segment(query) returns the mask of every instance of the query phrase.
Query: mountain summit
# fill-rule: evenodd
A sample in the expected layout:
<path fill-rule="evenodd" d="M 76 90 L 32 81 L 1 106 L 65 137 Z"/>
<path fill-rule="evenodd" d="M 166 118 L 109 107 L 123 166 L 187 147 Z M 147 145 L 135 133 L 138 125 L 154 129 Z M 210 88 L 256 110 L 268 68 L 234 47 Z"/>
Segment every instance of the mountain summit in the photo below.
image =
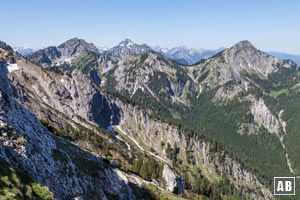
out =
<path fill-rule="evenodd" d="M 256 49 L 250 41 L 246 40 L 243 40 L 235 44 L 232 48 L 248 49 Z"/>
<path fill-rule="evenodd" d="M 72 56 L 77 53 L 78 54 L 83 51 L 85 51 L 97 53 L 98 51 L 96 47 L 91 43 L 87 43 L 85 40 L 76 38 L 73 38 L 65 42 L 57 47 L 62 54 L 62 56 Z"/>
<path fill-rule="evenodd" d="M 288 62 L 280 60 L 257 49 L 247 40 L 239 42 L 230 48 L 222 51 L 210 58 L 200 62 L 192 68 L 194 71 L 193 73 L 198 75 L 194 78 L 200 80 L 202 85 L 211 88 L 222 85 L 231 81 L 233 81 L 243 88 L 247 90 L 250 84 L 249 79 L 253 78 L 252 76 L 258 77 L 261 79 L 267 79 L 269 74 L 278 71 L 279 66 L 290 68 L 293 64 L 292 62 Z"/>
<path fill-rule="evenodd" d="M 60 66 L 65 64 L 70 65 L 77 58 L 81 56 L 81 57 L 85 57 L 89 54 L 90 55 L 95 55 L 99 54 L 97 47 L 95 46 L 91 43 L 87 43 L 84 39 L 73 38 L 69 40 L 56 47 L 54 46 L 49 47 L 37 51 L 30 56 L 30 60 L 35 63 L 42 65 L 43 67 L 47 67 Z"/>
<path fill-rule="evenodd" d="M 130 55 L 140 55 L 147 52 L 152 50 L 149 46 L 145 44 L 141 44 L 141 45 L 135 43 L 129 39 L 124 39 L 126 40 L 121 41 L 118 45 L 110 49 L 105 53 L 115 57 L 119 57 L 121 58 Z"/>
<path fill-rule="evenodd" d="M 132 46 L 137 44 L 135 43 L 129 39 L 126 39 L 122 41 L 117 45 L 120 46 L 130 48 Z"/>
<path fill-rule="evenodd" d="M 112 66 L 112 62 L 118 62 L 124 58 L 131 55 L 139 55 L 143 54 L 147 52 L 153 51 L 149 46 L 145 44 L 141 44 L 141 45 L 135 43 L 129 39 L 124 39 L 126 40 L 121 41 L 118 45 L 112 48 L 102 52 L 99 60 L 101 65 L 105 67 L 105 68 L 109 68 Z"/>
<path fill-rule="evenodd" d="M 246 71 L 252 73 L 254 72 L 259 73 L 260 76 L 266 77 L 267 76 L 275 70 L 276 70 L 277 63 L 280 61 L 278 59 L 255 48 L 249 41 L 245 40 L 240 42 L 239 42 L 232 47 L 228 49 L 223 51 L 221 55 L 225 61 L 225 63 L 229 64 L 231 68 L 232 66 L 237 72 Z"/>

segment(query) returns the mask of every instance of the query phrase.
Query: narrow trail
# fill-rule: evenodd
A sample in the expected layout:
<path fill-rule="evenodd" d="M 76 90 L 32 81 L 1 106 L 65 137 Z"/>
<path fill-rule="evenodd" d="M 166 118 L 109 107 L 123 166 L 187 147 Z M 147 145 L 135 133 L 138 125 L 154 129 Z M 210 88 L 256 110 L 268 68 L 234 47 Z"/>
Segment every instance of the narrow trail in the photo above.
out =
<path fill-rule="evenodd" d="M 141 186 L 142 186 L 142 184 L 152 185 L 156 187 L 158 189 L 162 191 L 166 190 L 158 185 L 160 184 L 156 184 L 155 182 L 145 180 L 138 176 L 132 173 L 128 172 L 126 172 L 126 173 L 118 169 L 114 169 L 115 172 L 126 182 L 128 182 L 128 178 L 130 177 L 130 179 L 134 179 L 137 184 Z"/>
<path fill-rule="evenodd" d="M 131 151 L 131 147 L 127 142 L 117 135 L 116 138 L 121 141 L 125 143 L 129 151 Z"/>
<path fill-rule="evenodd" d="M 121 125 L 116 125 L 118 126 L 114 126 L 117 130 L 118 131 L 129 138 L 139 149 L 156 158 L 162 161 L 167 164 L 169 164 L 169 162 L 163 158 L 151 152 L 146 150 L 141 146 L 140 145 L 133 137 L 128 134 L 122 129 Z"/>
<path fill-rule="evenodd" d="M 279 138 L 280 142 L 282 146 L 286 153 L 285 152 L 286 161 L 287 159 L 287 164 L 291 173 L 294 174 L 295 174 L 294 170 L 292 168 L 291 163 L 289 159 L 288 154 L 286 151 L 286 148 L 283 142 L 283 136 L 282 136 L 280 137 Z"/>
<path fill-rule="evenodd" d="M 282 146 L 285 151 L 285 155 L 287 162 L 287 164 L 291 173 L 294 174 L 295 174 L 295 173 L 292 167 L 287 151 L 285 145 L 283 141 L 284 140 L 284 136 L 278 136 L 280 142 Z M 278 118 L 281 125 L 282 125 L 283 131 L 285 135 L 287 134 L 286 129 L 286 125 L 287 125 L 285 121 L 282 119 L 282 115 L 284 111 L 285 110 L 281 110 L 278 115 Z"/>

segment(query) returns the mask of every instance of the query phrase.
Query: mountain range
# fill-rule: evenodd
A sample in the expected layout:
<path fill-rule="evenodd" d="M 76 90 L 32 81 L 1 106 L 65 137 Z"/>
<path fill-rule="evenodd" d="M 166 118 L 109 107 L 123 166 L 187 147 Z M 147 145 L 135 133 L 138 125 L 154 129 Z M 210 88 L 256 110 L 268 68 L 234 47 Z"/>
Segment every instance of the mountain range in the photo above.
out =
<path fill-rule="evenodd" d="M 183 46 L 175 47 L 170 49 L 164 48 L 158 47 L 160 46 L 156 46 L 151 48 L 153 49 L 153 50 L 162 54 L 166 57 L 173 60 L 185 65 L 192 65 L 201 60 L 202 59 L 206 59 L 225 49 L 226 48 L 220 48 L 216 50 L 197 49 L 189 48 Z"/>
<path fill-rule="evenodd" d="M 152 50 L 162 54 L 163 55 L 168 58 L 178 62 L 181 64 L 186 65 L 192 65 L 198 62 L 202 59 L 206 59 L 212 56 L 225 49 L 224 47 L 214 50 L 200 49 L 188 48 L 184 46 L 182 46 L 171 48 L 163 48 L 158 45 L 154 46 L 150 46 L 146 45 L 148 50 L 150 47 Z M 292 60 L 299 65 L 300 61 L 300 55 L 289 54 L 281 52 L 269 51 L 267 53 L 279 59 L 287 60 L 288 59 Z M 17 52 L 24 56 L 31 56 L 36 50 L 26 47 L 14 47 L 13 49 Z M 97 48 L 100 54 L 110 49 L 109 47 L 101 46 Z M 128 42 L 134 44 L 130 39 L 126 39 L 122 42 Z"/>
<path fill-rule="evenodd" d="M 5 170 L 0 170 L 0 198 L 55 199 L 233 199 L 278 199 L 273 194 L 273 176 L 296 176 L 300 174 L 298 137 L 300 104 L 300 73 L 295 62 L 288 60 L 282 60 L 257 49 L 248 41 L 241 41 L 229 48 L 217 50 L 210 54 L 205 50 L 189 50 L 182 47 L 171 50 L 152 48 L 145 44 L 137 44 L 128 39 L 124 40 L 114 47 L 100 52 L 96 46 L 82 39 L 72 38 L 62 44 L 41 49 L 26 57 L 22 56 L 5 43 L 0 41 L 0 168 Z M 296 198 L 299 198 L 299 184 L 296 182 Z M 197 61 L 196 54 L 204 56 Z M 185 66 L 192 61 L 193 65 Z"/>

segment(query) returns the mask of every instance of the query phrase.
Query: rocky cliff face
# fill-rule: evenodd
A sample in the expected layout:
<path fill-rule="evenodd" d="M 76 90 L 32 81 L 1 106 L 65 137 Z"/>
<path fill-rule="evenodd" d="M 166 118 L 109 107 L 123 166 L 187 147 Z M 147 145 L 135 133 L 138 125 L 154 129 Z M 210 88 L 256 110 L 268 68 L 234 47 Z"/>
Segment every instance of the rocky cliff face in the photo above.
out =
<path fill-rule="evenodd" d="M 164 167 L 163 171 L 162 176 L 165 180 L 166 182 L 166 189 L 171 192 L 178 194 L 182 196 L 184 194 L 182 180 L 181 176 L 177 175 L 173 170 L 171 170 L 169 166 L 165 164 Z"/>
<path fill-rule="evenodd" d="M 217 181 L 224 174 L 230 182 L 248 198 L 261 199 L 275 199 L 269 189 L 262 185 L 255 175 L 243 168 L 240 164 L 229 157 L 228 155 L 221 152 L 215 152 L 211 144 L 203 140 L 200 140 L 194 137 L 187 137 L 182 130 L 175 127 L 150 118 L 147 111 L 138 109 L 137 108 L 119 103 L 122 109 L 122 125 L 123 129 L 138 141 L 145 147 L 152 147 L 157 154 L 171 163 L 167 156 L 165 147 L 162 147 L 162 140 L 164 144 L 169 143 L 172 148 L 178 148 L 179 152 L 177 156 L 177 159 L 184 163 L 189 160 L 191 160 L 198 166 L 199 166 L 203 174 L 211 181 Z"/>
<path fill-rule="evenodd" d="M 277 117 L 273 115 L 269 109 L 261 98 L 256 101 L 253 97 L 249 97 L 252 101 L 253 103 L 251 107 L 251 112 L 254 117 L 254 120 L 259 124 L 257 125 L 262 126 L 267 129 L 270 133 L 275 133 L 273 134 L 279 135 L 279 133 L 281 129 L 280 123 Z"/>
<path fill-rule="evenodd" d="M 0 104 L 0 123 L 1 127 L 0 136 L 0 156 L 8 163 L 23 170 L 35 180 L 44 185 L 48 186 L 57 199 L 68 199 L 76 197 L 91 198 L 97 196 L 97 198 L 106 199 L 112 195 L 116 195 L 121 199 L 133 199 L 134 197 L 131 192 L 131 188 L 124 183 L 112 169 L 99 158 L 78 148 L 71 144 L 50 134 L 46 128 L 42 126 L 38 119 L 11 96 L 12 92 L 7 78 L 7 65 L 1 65 Z"/>
<path fill-rule="evenodd" d="M 196 92 L 199 90 L 198 85 L 189 75 L 187 71 L 184 67 L 180 66 L 173 62 L 166 59 L 159 54 L 151 52 L 138 56 L 133 56 L 127 57 L 125 61 L 120 61 L 117 66 L 106 75 L 107 82 L 106 86 L 106 90 L 112 90 L 115 92 L 126 95 L 126 98 L 133 99 L 144 99 L 140 101 L 147 101 L 149 100 L 157 102 L 165 102 L 171 99 L 174 102 L 185 104 L 188 100 L 187 95 L 192 92 Z"/>
<path fill-rule="evenodd" d="M 43 110 L 47 113 L 47 110 L 56 110 L 62 113 L 70 119 L 73 120 L 79 118 L 96 123 L 100 126 L 105 128 L 109 125 L 118 123 L 120 115 L 118 107 L 110 101 L 108 97 L 100 91 L 98 87 L 90 80 L 88 76 L 76 70 L 72 71 L 71 75 L 61 75 L 48 71 L 46 71 L 35 65 L 28 62 L 22 58 L 20 58 L 17 64 L 19 69 L 9 74 L 9 77 L 15 87 L 14 92 L 16 97 L 20 99 L 24 103 L 32 110 L 38 114 Z"/>

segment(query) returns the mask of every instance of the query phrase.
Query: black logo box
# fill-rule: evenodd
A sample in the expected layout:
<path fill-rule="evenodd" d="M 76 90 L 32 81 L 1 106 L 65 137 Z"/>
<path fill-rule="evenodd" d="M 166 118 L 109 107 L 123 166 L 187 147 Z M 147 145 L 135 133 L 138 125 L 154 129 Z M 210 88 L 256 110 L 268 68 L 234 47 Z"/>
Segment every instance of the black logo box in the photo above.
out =
<path fill-rule="evenodd" d="M 295 195 L 295 177 L 274 177 L 274 195 Z M 287 191 L 286 190 L 286 189 L 291 189 Z M 288 184 L 291 183 L 291 185 Z"/>

